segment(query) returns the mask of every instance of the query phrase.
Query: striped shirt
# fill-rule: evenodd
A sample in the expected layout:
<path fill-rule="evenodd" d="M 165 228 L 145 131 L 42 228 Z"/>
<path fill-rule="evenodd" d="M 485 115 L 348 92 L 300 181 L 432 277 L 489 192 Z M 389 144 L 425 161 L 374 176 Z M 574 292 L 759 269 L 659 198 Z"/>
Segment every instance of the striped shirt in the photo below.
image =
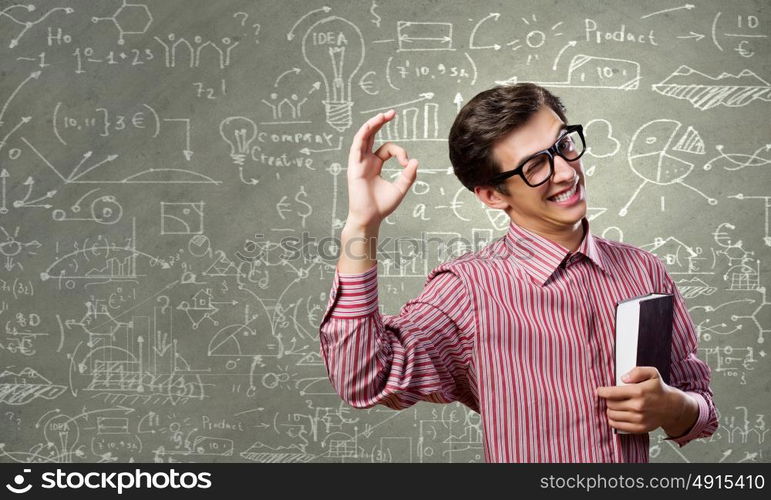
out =
<path fill-rule="evenodd" d="M 697 355 L 697 334 L 683 298 L 660 259 L 649 251 L 592 235 L 586 217 L 582 221 L 585 236 L 575 253 L 510 221 L 507 233 L 476 252 L 470 252 L 440 265 L 429 272 L 421 295 L 408 301 L 396 315 L 381 315 L 378 302 L 377 265 L 360 274 L 335 273 L 327 307 L 319 327 L 321 352 L 331 384 L 343 400 L 355 408 L 369 408 L 378 404 L 394 409 L 405 409 L 420 401 L 436 403 L 460 402 L 481 415 L 485 462 L 649 462 L 649 434 L 615 434 L 608 421 L 606 400 L 593 394 L 596 387 L 615 385 L 614 368 L 615 304 L 621 300 L 654 292 L 674 294 L 674 318 L 669 385 L 686 392 L 697 400 L 700 414 L 691 429 L 680 437 L 666 437 L 681 447 L 696 438 L 709 437 L 718 427 L 718 416 L 709 385 L 711 370 Z"/>

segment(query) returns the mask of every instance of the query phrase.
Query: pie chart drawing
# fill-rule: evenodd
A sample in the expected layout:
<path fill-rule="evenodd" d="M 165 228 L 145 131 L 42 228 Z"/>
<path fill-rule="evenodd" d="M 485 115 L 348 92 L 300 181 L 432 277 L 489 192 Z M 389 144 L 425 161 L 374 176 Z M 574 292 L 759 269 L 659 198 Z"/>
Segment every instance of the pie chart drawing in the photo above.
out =
<path fill-rule="evenodd" d="M 628 151 L 628 162 L 633 172 L 643 180 L 627 203 L 619 212 L 619 216 L 625 216 L 631 204 L 645 185 L 649 183 L 661 186 L 679 184 L 695 191 L 705 198 L 711 206 L 716 204 L 717 200 L 707 196 L 696 188 L 687 184 L 684 180 L 694 168 L 694 164 L 671 153 L 704 154 L 705 150 L 704 142 L 696 130 L 689 126 L 684 134 L 677 136 L 683 126 L 679 121 L 668 119 L 661 119 L 648 122 L 637 130 L 631 140 Z"/>

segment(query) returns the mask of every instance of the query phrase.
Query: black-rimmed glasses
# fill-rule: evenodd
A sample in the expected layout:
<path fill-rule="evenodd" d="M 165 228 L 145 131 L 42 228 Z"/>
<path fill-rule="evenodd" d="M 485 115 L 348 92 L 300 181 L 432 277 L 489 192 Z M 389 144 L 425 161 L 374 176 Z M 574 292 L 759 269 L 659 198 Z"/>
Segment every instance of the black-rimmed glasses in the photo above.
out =
<path fill-rule="evenodd" d="M 515 169 L 503 172 L 492 177 L 488 183 L 495 185 L 500 183 L 514 175 L 520 175 L 529 187 L 537 187 L 550 179 L 554 171 L 554 155 L 558 155 L 568 161 L 575 161 L 583 155 L 586 149 L 582 125 L 578 124 L 565 126 L 565 132 L 550 148 L 536 153 L 523 160 Z"/>

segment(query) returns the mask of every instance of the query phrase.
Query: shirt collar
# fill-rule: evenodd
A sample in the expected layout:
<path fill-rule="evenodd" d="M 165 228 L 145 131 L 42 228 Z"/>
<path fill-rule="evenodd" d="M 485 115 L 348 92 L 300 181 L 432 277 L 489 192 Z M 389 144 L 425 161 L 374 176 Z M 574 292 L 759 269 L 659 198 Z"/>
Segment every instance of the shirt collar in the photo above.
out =
<path fill-rule="evenodd" d="M 564 261 L 573 254 L 563 246 L 522 227 L 511 220 L 505 239 L 514 261 L 527 272 L 542 286 Z M 586 215 L 581 221 L 584 232 L 584 238 L 575 253 L 579 253 L 586 257 L 605 273 L 609 273 L 609 268 L 595 237 L 591 234 L 588 220 Z"/>

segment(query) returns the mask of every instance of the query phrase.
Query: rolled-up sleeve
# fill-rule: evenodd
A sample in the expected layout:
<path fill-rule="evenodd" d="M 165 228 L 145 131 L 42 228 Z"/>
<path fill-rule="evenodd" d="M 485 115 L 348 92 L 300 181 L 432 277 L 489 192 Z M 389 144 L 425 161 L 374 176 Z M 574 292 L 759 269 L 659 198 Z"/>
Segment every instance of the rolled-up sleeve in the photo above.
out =
<path fill-rule="evenodd" d="M 699 410 L 698 417 L 690 429 L 681 436 L 668 436 L 664 440 L 670 440 L 682 447 L 694 439 L 709 437 L 717 430 L 719 422 L 719 417 L 713 398 L 713 393 L 710 387 L 711 370 L 709 366 L 697 357 L 698 339 L 694 325 L 686 306 L 683 296 L 667 271 L 665 265 L 659 258 L 654 256 L 654 271 L 666 292 L 673 294 L 673 320 L 672 353 L 669 385 L 678 388 L 696 400 Z"/>
<path fill-rule="evenodd" d="M 472 356 L 474 323 L 470 299 L 460 278 L 451 272 L 438 273 L 426 282 L 420 295 L 406 303 L 396 315 L 381 315 L 378 298 L 377 269 L 376 265 L 366 272 L 354 274 L 335 272 L 326 310 L 319 326 L 320 348 L 329 379 L 338 395 L 354 408 L 367 408 L 380 404 L 396 410 L 405 409 L 420 401 L 447 403 L 459 401 L 477 412 L 477 403 L 469 386 L 468 371 Z"/>

